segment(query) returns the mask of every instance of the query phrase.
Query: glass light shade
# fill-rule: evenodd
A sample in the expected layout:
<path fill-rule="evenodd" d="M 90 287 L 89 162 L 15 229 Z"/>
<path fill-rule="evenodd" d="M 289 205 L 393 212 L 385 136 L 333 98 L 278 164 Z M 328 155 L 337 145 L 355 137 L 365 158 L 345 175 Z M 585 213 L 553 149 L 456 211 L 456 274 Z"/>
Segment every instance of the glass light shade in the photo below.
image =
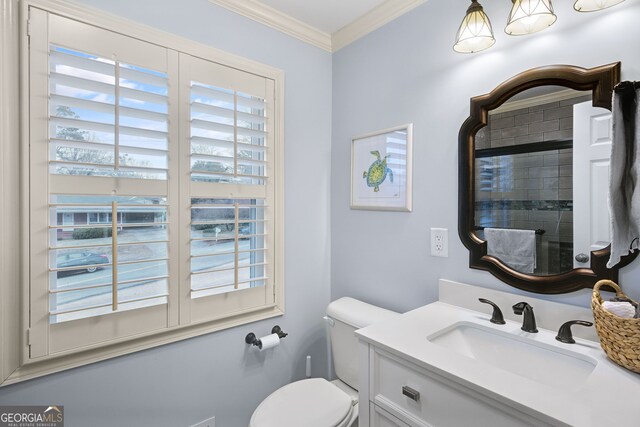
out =
<path fill-rule="evenodd" d="M 484 12 L 482 7 L 476 0 L 472 0 L 472 3 L 469 7 L 457 33 L 456 42 L 453 47 L 456 52 L 463 53 L 472 53 L 484 50 L 492 46 L 495 42 L 493 32 L 489 18 Z"/>
<path fill-rule="evenodd" d="M 574 4 L 574 10 L 581 12 L 589 12 L 601 10 L 619 4 L 625 0 L 577 0 Z"/>
<path fill-rule="evenodd" d="M 513 4 L 505 30 L 508 35 L 522 35 L 534 33 L 542 30 L 553 24 L 557 18 L 553 11 L 553 7 L 550 0 L 512 0 Z"/>

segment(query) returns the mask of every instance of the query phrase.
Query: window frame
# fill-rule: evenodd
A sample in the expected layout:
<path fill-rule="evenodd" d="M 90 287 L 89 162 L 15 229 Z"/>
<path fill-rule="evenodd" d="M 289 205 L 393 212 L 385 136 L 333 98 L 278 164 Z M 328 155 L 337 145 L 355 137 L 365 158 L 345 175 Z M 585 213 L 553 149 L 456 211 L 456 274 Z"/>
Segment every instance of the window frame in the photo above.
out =
<path fill-rule="evenodd" d="M 160 331 L 111 341 L 86 347 L 79 351 L 68 351 L 31 360 L 29 355 L 30 329 L 29 224 L 28 216 L 22 215 L 9 223 L 20 227 L 21 247 L 19 257 L 21 262 L 6 275 L 21 278 L 10 285 L 4 286 L 0 293 L 4 296 L 13 297 L 16 292 L 20 293 L 21 307 L 7 312 L 8 320 L 0 324 L 0 386 L 79 366 L 145 349 L 284 314 L 284 76 L 283 71 L 273 67 L 227 53 L 215 48 L 178 36 L 150 28 L 117 16 L 107 14 L 88 7 L 67 4 L 53 0 L 21 0 L 19 17 L 13 11 L 1 12 L 3 22 L 11 22 L 13 31 L 19 25 L 18 41 L 3 36 L 2 45 L 10 49 L 5 55 L 20 54 L 19 76 L 21 92 L 18 96 L 2 101 L 3 111 L 20 102 L 20 119 L 13 130 L 21 129 L 20 144 L 21 157 L 19 177 L 20 185 L 20 207 L 23 212 L 29 212 L 29 157 L 28 148 L 30 139 L 29 108 L 29 9 L 34 8 L 163 47 L 170 50 L 257 75 L 273 81 L 274 92 L 273 113 L 273 144 L 272 187 L 274 194 L 274 234 L 271 246 L 275 254 L 273 267 L 274 303 L 259 310 L 250 310 L 227 317 L 195 323 L 179 324 Z M 9 183 L 17 177 L 16 170 L 6 169 L 1 172 L 0 183 Z M 4 238 L 0 244 L 4 253 L 9 253 L 11 243 Z M 2 146 L 3 153 L 13 153 L 15 162 L 17 149 Z M 7 88 L 10 82 L 3 77 L 3 89 Z M 3 309 L 11 298 L 3 298 Z M 7 219 L 8 215 L 3 211 L 0 215 Z M 185 288 L 180 282 L 180 293 Z"/>

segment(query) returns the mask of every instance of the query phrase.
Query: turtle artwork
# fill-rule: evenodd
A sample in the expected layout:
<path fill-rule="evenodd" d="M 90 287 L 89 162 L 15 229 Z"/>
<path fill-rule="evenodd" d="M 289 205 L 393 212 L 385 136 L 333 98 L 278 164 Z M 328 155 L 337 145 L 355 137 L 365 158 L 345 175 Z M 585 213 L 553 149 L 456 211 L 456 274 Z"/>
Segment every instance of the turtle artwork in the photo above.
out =
<path fill-rule="evenodd" d="M 379 187 L 385 180 L 388 174 L 391 183 L 393 183 L 393 172 L 387 165 L 387 159 L 391 155 L 387 155 L 382 159 L 379 151 L 375 150 L 370 152 L 376 159 L 370 166 L 368 170 L 363 172 L 363 179 L 366 179 L 366 182 L 369 187 L 373 187 L 374 192 L 379 192 Z"/>

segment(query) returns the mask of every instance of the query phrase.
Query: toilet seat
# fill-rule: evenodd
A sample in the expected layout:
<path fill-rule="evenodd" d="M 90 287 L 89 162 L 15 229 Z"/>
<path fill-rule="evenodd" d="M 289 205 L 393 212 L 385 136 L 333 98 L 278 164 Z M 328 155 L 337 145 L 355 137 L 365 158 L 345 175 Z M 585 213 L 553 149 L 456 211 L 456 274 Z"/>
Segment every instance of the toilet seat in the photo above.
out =
<path fill-rule="evenodd" d="M 347 427 L 351 422 L 356 402 L 344 391 L 335 385 L 322 378 L 312 378 L 303 380 L 288 384 L 277 390 L 267 397 L 256 409 L 251 418 L 250 427 Z"/>

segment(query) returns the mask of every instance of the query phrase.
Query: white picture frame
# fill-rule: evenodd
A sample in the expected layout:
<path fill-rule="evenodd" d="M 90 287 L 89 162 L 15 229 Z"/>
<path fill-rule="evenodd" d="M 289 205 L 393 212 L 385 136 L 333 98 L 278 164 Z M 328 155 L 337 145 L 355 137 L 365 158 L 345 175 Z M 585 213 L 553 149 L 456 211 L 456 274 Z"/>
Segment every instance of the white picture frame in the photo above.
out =
<path fill-rule="evenodd" d="M 403 125 L 370 133 L 353 138 L 351 145 L 351 188 L 350 209 L 356 209 L 412 212 L 412 155 L 413 123 Z"/>

